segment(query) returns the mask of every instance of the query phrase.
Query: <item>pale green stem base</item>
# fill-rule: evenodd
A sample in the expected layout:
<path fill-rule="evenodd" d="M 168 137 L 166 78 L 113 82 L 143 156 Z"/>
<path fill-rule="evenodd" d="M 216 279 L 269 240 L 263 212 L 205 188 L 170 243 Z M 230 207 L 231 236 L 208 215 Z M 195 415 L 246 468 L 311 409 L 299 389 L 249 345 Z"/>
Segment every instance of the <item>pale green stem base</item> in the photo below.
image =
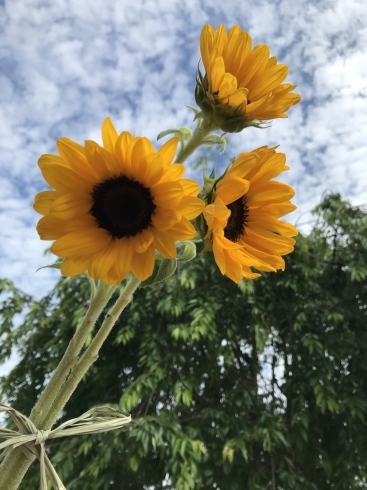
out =
<path fill-rule="evenodd" d="M 35 406 L 30 417 L 38 429 L 49 429 L 67 402 L 90 365 L 97 359 L 99 350 L 122 311 L 130 301 L 134 292 L 141 283 L 134 276 L 129 282 L 119 298 L 107 315 L 100 329 L 82 357 L 78 361 L 78 356 L 83 346 L 87 336 L 93 327 L 100 314 L 110 298 L 115 288 L 107 286 L 101 281 L 82 324 L 71 341 L 60 363 L 47 386 Z M 27 458 L 21 450 L 17 448 L 10 452 L 0 467 L 0 490 L 16 490 L 21 482 L 32 461 Z M 72 371 L 67 379 L 70 370 Z"/>

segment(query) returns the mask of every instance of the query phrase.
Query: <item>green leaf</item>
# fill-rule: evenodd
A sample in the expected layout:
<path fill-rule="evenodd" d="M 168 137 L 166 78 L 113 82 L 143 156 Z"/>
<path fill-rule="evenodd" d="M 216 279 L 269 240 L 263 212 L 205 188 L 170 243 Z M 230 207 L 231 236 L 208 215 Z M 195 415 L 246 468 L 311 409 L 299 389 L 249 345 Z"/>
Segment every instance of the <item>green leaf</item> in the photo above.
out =
<path fill-rule="evenodd" d="M 161 259 L 156 262 L 152 276 L 147 279 L 141 283 L 140 287 L 142 288 L 154 285 L 163 281 L 169 277 L 175 272 L 177 265 L 177 259 Z"/>
<path fill-rule="evenodd" d="M 61 259 L 53 264 L 48 265 L 40 267 L 35 271 L 37 272 L 42 269 L 46 268 L 61 269 L 62 261 Z"/>
<path fill-rule="evenodd" d="M 208 136 L 201 143 L 207 146 L 211 146 L 217 144 L 221 146 L 220 152 L 222 154 L 226 147 L 227 142 L 223 135 L 212 134 Z"/>
<path fill-rule="evenodd" d="M 183 263 L 188 262 L 192 260 L 196 257 L 196 244 L 190 241 L 186 241 L 188 242 L 185 242 L 185 246 L 183 251 L 181 255 L 177 256 L 177 261 Z"/>

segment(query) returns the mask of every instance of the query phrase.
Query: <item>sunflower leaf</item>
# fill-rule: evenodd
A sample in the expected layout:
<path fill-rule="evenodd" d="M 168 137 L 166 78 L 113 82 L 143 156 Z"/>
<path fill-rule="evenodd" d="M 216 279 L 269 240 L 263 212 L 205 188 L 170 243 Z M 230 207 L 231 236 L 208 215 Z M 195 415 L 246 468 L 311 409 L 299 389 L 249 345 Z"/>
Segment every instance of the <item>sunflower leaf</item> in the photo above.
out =
<path fill-rule="evenodd" d="M 180 262 L 188 262 L 195 258 L 196 254 L 196 248 L 195 244 L 191 241 L 186 241 L 184 249 L 181 255 L 177 257 L 177 261 Z"/>
<path fill-rule="evenodd" d="M 183 145 L 183 142 L 191 137 L 192 132 L 189 128 L 185 127 L 181 127 L 178 129 L 170 129 L 160 132 L 157 137 L 157 141 L 166 136 L 172 134 L 179 136 L 180 140 Z"/>
<path fill-rule="evenodd" d="M 177 259 L 165 259 L 156 262 L 153 273 L 149 278 L 141 283 L 140 287 L 144 287 L 151 286 L 163 281 L 172 275 L 176 269 L 177 265 Z"/>
<path fill-rule="evenodd" d="M 226 141 L 223 134 L 222 135 L 212 134 L 211 135 L 205 138 L 202 142 L 202 144 L 204 144 L 208 146 L 211 146 L 215 144 L 219 144 L 221 146 L 220 153 L 223 153 L 226 147 Z"/>
<path fill-rule="evenodd" d="M 62 261 L 58 261 L 53 264 L 48 265 L 44 266 L 41 267 L 36 270 L 36 272 L 37 272 L 42 269 L 46 268 L 61 269 L 61 267 Z"/>

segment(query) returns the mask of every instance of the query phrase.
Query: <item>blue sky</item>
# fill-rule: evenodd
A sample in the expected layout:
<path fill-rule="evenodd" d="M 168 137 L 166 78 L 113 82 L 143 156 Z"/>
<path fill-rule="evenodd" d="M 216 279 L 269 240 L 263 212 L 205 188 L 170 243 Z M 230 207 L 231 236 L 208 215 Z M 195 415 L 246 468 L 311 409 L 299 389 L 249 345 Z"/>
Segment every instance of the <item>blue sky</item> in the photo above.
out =
<path fill-rule="evenodd" d="M 50 290 L 58 275 L 52 270 L 34 271 L 51 260 L 42 253 L 50 243 L 40 241 L 34 227 L 39 217 L 32 209 L 34 194 L 46 188 L 36 163 L 42 153 L 55 152 L 55 139 L 67 136 L 81 143 L 86 139 L 100 140 L 100 125 L 105 116 L 111 116 L 119 131 L 126 130 L 155 139 L 161 130 L 186 125 L 193 128 L 192 114 L 184 104 L 194 104 L 195 75 L 199 58 L 199 36 L 203 25 L 209 22 L 215 27 L 223 22 L 228 28 L 237 23 L 252 35 L 254 44 L 267 43 L 273 55 L 289 66 L 288 82 L 297 84 L 303 102 L 290 110 L 288 119 L 275 120 L 267 130 L 248 129 L 231 137 L 231 143 L 220 157 L 223 166 L 238 153 L 266 144 L 279 144 L 291 168 L 283 179 L 295 188 L 298 211 L 289 217 L 290 222 L 307 221 L 309 212 L 326 191 L 339 192 L 355 204 L 367 204 L 367 5 L 364 0 L 292 1 L 207 0 L 203 1 L 151 0 L 10 0 L 0 4 L 0 209 L 1 231 L 0 254 L 0 275 L 14 280 L 17 286 L 39 298 Z"/>

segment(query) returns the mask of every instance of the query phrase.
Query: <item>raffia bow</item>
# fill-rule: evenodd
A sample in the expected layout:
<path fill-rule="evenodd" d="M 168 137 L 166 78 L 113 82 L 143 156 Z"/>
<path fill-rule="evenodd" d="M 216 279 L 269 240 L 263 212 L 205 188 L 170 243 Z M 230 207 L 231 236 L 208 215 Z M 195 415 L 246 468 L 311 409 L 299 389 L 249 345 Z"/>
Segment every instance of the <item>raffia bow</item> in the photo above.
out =
<path fill-rule="evenodd" d="M 6 456 L 10 450 L 19 447 L 27 457 L 32 461 L 37 457 L 40 462 L 40 490 L 47 490 L 47 483 L 46 474 L 47 474 L 55 490 L 66 490 L 57 473 L 45 452 L 44 444 L 47 439 L 53 439 L 76 435 L 95 434 L 117 429 L 131 422 L 131 416 L 119 410 L 106 406 L 92 408 L 79 417 L 70 420 L 64 423 L 52 430 L 38 430 L 31 420 L 16 410 L 10 407 L 0 403 L 0 412 L 7 412 L 11 417 L 18 428 L 19 432 L 4 428 L 0 428 L 0 439 L 7 439 L 0 444 L 0 449 L 5 449 L 0 455 L 0 460 Z"/>

